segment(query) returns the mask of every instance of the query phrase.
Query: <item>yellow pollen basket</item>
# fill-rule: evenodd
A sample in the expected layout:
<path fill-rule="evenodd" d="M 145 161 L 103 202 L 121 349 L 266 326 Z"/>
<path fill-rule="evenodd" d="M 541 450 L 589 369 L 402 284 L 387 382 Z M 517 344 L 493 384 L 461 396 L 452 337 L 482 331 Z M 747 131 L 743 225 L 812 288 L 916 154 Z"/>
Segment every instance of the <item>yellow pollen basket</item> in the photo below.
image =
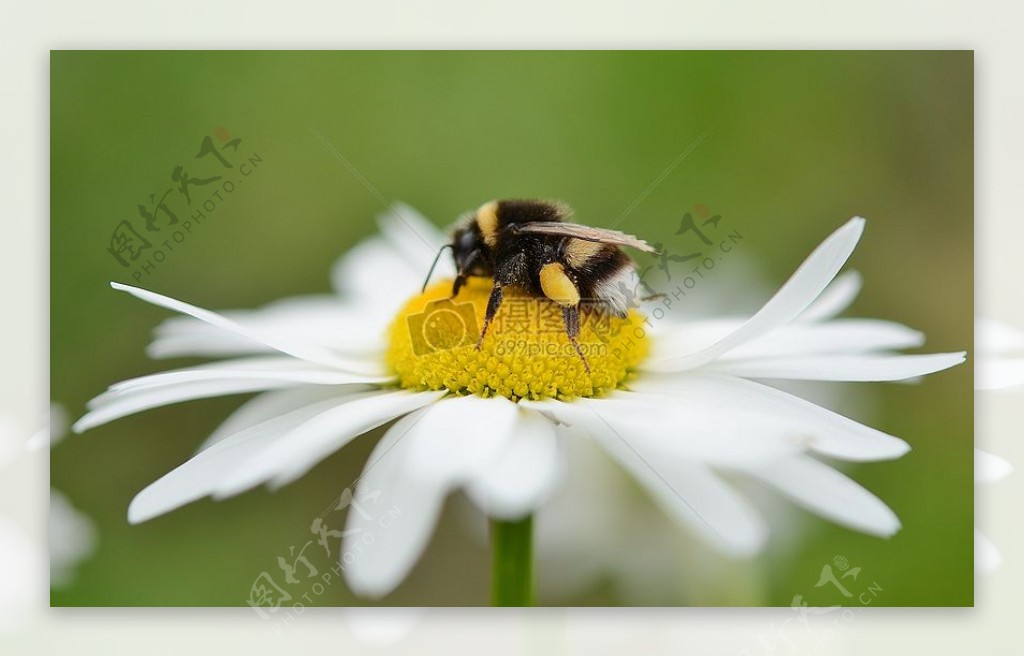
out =
<path fill-rule="evenodd" d="M 471 277 L 455 299 L 450 299 L 452 280 L 439 281 L 408 301 L 390 327 L 386 361 L 403 388 L 418 390 L 450 390 L 456 393 L 506 397 L 514 401 L 521 399 L 595 397 L 619 388 L 647 353 L 649 346 L 643 315 L 632 309 L 624 319 L 616 316 L 600 304 L 580 303 L 580 334 L 577 341 L 590 367 L 589 373 L 565 332 L 561 306 L 550 300 L 540 299 L 506 288 L 501 307 L 491 323 L 478 351 L 476 347 L 493 282 L 488 278 Z"/>

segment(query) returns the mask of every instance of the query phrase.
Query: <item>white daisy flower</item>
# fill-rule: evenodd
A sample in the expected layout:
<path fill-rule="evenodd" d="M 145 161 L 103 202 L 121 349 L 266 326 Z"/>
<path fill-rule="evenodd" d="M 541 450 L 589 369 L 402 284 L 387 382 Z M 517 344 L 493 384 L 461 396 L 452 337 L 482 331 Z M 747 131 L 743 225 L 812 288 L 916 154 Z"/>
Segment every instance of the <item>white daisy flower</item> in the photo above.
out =
<path fill-rule="evenodd" d="M 665 319 L 665 304 L 612 321 L 610 336 L 595 315 L 582 320 L 580 344 L 605 344 L 603 351 L 588 354 L 588 373 L 562 333 L 518 335 L 513 349 L 499 331 L 488 334 L 479 351 L 461 340 L 465 328 L 434 321 L 435 346 L 449 339 L 451 348 L 424 348 L 410 329 L 451 292 L 448 280 L 415 294 L 444 236 L 411 209 L 402 206 L 381 221 L 383 235 L 358 246 L 336 266 L 334 281 L 340 296 L 288 300 L 257 311 L 216 313 L 139 288 L 115 283 L 114 288 L 187 316 L 162 324 L 149 351 L 155 356 L 203 355 L 225 360 L 121 382 L 92 401 L 76 432 L 147 409 L 193 399 L 240 393 L 261 392 L 226 420 L 194 457 L 139 493 L 129 507 L 129 520 L 138 523 L 205 496 L 225 498 L 264 483 L 274 488 L 290 482 L 363 433 L 393 421 L 369 459 L 360 481 L 365 490 L 379 492 L 380 507 L 401 509 L 401 516 L 344 570 L 353 591 L 368 596 L 384 596 L 401 582 L 424 550 L 448 493 L 461 488 L 489 518 L 511 522 L 530 517 L 545 501 L 568 466 L 562 444 L 568 433 L 595 442 L 630 473 L 669 515 L 728 554 L 750 555 L 765 547 L 768 524 L 729 481 L 735 477 L 761 481 L 816 514 L 861 532 L 890 537 L 900 526 L 895 514 L 879 499 L 821 459 L 861 462 L 898 458 L 909 449 L 907 443 L 757 380 L 890 381 L 911 379 L 962 363 L 964 352 L 921 355 L 895 353 L 923 344 L 923 334 L 887 320 L 834 318 L 854 299 L 858 279 L 838 276 L 861 236 L 865 220 L 855 217 L 825 240 L 762 309 L 749 318 L 714 318 L 682 324 Z M 454 301 L 472 304 L 470 320 L 481 322 L 491 282 L 472 278 Z M 353 553 L 362 534 L 374 530 L 371 514 L 349 513 L 343 551 Z M 495 323 L 510 310 L 503 304 Z"/>
<path fill-rule="evenodd" d="M 976 319 L 975 326 L 976 356 L 975 361 L 975 390 L 1001 390 L 1014 388 L 1024 385 L 1024 332 L 1003 323 L 987 319 Z M 996 482 L 1011 474 L 1014 467 L 1003 458 L 975 448 L 975 484 L 988 484 Z M 980 574 L 990 574 L 1002 564 L 1003 558 L 994 543 L 975 527 L 975 571 Z"/>

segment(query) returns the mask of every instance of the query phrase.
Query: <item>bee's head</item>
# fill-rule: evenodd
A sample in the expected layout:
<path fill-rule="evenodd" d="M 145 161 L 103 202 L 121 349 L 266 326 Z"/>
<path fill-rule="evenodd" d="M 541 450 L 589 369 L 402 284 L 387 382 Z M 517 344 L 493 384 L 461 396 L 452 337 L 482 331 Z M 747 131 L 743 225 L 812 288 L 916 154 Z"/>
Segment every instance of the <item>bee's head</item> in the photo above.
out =
<path fill-rule="evenodd" d="M 489 250 L 483 238 L 477 221 L 469 221 L 459 227 L 453 232 L 451 246 L 456 272 L 456 276 L 453 286 L 452 297 L 456 296 L 460 288 L 465 282 L 467 275 L 488 276 L 492 274 L 490 266 Z"/>
<path fill-rule="evenodd" d="M 444 249 L 451 249 L 456 271 L 456 276 L 453 286 L 453 297 L 457 295 L 458 291 L 465 282 L 466 277 L 471 275 L 482 276 L 492 276 L 488 248 L 483 239 L 475 221 L 467 221 L 454 230 L 451 242 L 444 245 L 438 253 L 424 283 L 425 290 L 431 274 Z"/>
<path fill-rule="evenodd" d="M 459 277 L 475 273 L 483 263 L 483 257 L 486 246 L 475 223 L 459 226 L 453 233 L 451 247 L 454 261 Z"/>

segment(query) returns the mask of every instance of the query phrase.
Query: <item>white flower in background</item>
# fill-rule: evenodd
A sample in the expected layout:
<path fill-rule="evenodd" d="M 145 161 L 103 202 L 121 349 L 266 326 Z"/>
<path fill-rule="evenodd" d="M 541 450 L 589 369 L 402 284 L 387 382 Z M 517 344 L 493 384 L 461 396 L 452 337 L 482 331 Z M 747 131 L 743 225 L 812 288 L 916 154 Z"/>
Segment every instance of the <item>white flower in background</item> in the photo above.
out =
<path fill-rule="evenodd" d="M 975 367 L 975 389 L 980 390 L 991 390 L 1006 389 L 1024 385 L 1024 333 L 1006 324 L 992 320 L 978 319 L 975 323 L 976 360 Z"/>
<path fill-rule="evenodd" d="M 67 434 L 69 420 L 65 409 L 60 405 L 51 402 L 50 408 L 40 429 L 30 437 L 27 446 L 31 449 L 40 449 L 48 447 L 52 447 L 65 438 Z"/>
<path fill-rule="evenodd" d="M 191 317 L 164 323 L 149 350 L 153 356 L 203 355 L 236 358 L 126 381 L 95 398 L 75 427 L 78 432 L 143 410 L 188 400 L 237 393 L 262 392 L 227 419 L 194 457 L 142 491 L 128 508 L 131 522 L 143 521 L 205 496 L 223 498 L 265 483 L 275 488 L 295 480 L 328 455 L 369 430 L 397 419 L 371 453 L 360 486 L 379 495 L 378 506 L 402 511 L 344 571 L 350 586 L 358 593 L 379 597 L 399 584 L 423 552 L 448 493 L 461 488 L 489 518 L 519 519 L 541 507 L 565 471 L 564 435 L 596 442 L 641 484 L 666 513 L 728 554 L 750 555 L 765 547 L 768 524 L 731 482 L 735 478 L 762 482 L 809 510 L 852 529 L 884 537 L 898 531 L 899 520 L 883 502 L 818 457 L 855 462 L 895 459 L 909 450 L 907 443 L 753 379 L 829 381 L 890 381 L 911 379 L 961 363 L 964 353 L 905 355 L 895 351 L 922 345 L 922 333 L 882 320 L 834 318 L 851 302 L 857 286 L 836 277 L 860 238 L 865 221 L 856 217 L 824 241 L 762 309 L 749 318 L 713 318 L 681 324 L 633 314 L 619 323 L 605 353 L 590 356 L 590 375 L 575 356 L 502 352 L 498 335 L 489 334 L 479 353 L 470 346 L 418 354 L 407 326 L 433 302 L 448 297 L 450 282 L 441 282 L 411 300 L 444 237 L 409 208 L 382 219 L 383 236 L 360 245 L 337 266 L 334 279 L 341 296 L 290 300 L 259 311 L 216 313 L 134 287 L 114 283 L 114 288 Z M 376 530 L 376 516 L 350 512 L 343 551 L 354 554 L 363 533 Z M 472 279 L 455 301 L 472 303 L 477 319 L 482 317 L 491 282 Z M 596 327 L 584 322 L 580 342 L 596 343 Z M 452 388 L 491 396 L 452 394 Z"/>
<path fill-rule="evenodd" d="M 417 608 L 348 607 L 342 610 L 341 618 L 347 629 L 356 641 L 363 645 L 379 649 L 395 645 L 407 636 L 417 624 L 423 612 Z"/>
<path fill-rule="evenodd" d="M 1014 470 L 1007 460 L 975 448 L 975 484 L 990 484 L 998 481 L 1009 475 Z M 977 573 L 986 574 L 997 569 L 1003 562 L 1002 556 L 996 546 L 976 528 L 975 533 L 975 569 Z"/>
<path fill-rule="evenodd" d="M 64 494 L 52 487 L 50 493 L 49 540 L 50 554 L 50 586 L 56 588 L 66 587 L 72 583 L 76 567 L 94 552 L 97 542 L 97 532 L 91 519 L 73 506 Z"/>
<path fill-rule="evenodd" d="M 91 519 L 73 506 L 66 496 L 56 488 L 50 487 L 49 514 L 48 518 L 50 583 L 51 588 L 61 588 L 69 586 L 73 580 L 76 567 L 94 553 L 97 542 L 97 530 Z M 27 446 L 31 449 L 53 448 L 66 437 L 68 428 L 67 413 L 61 405 L 51 402 L 50 408 L 42 427 L 30 437 Z"/>
<path fill-rule="evenodd" d="M 0 414 L 0 467 L 5 466 L 8 462 L 12 461 L 22 448 L 22 445 L 15 440 L 15 436 L 19 435 L 14 420 L 4 415 Z"/>
<path fill-rule="evenodd" d="M 46 604 L 40 598 L 46 579 L 45 563 L 40 556 L 47 546 L 35 544 L 30 535 L 14 523 L 0 514 L 0 581 L 3 585 L 0 601 L 0 632 L 12 630 L 29 615 L 29 611 Z M 50 586 L 66 585 L 72 578 L 74 566 L 89 554 L 95 541 L 95 530 L 90 520 L 72 507 L 63 495 L 51 487 L 50 526 Z M 66 433 L 67 427 L 62 408 L 58 405 L 52 405 L 43 427 L 26 441 L 25 431 L 16 427 L 14 422 L 0 415 L 0 452 L 6 451 L 10 456 L 25 453 L 26 447 L 33 448 L 54 444 Z M 4 481 L 4 463 L 0 460 L 0 482 Z"/>
<path fill-rule="evenodd" d="M 0 516 L 0 579 L 3 583 L 3 593 L 0 597 L 0 633 L 11 631 L 41 602 L 38 597 L 40 579 L 45 576 L 40 558 L 40 548 L 34 544 L 25 531 L 5 517 Z"/>
<path fill-rule="evenodd" d="M 1024 384 L 1024 333 L 1006 324 L 992 320 L 977 319 L 975 323 L 975 389 L 980 390 L 999 390 L 1015 388 Z M 1012 473 L 1013 466 L 1005 459 L 975 448 L 975 484 L 988 484 L 996 482 Z M 997 569 L 1003 562 L 1002 556 L 994 544 L 976 528 L 975 533 L 975 571 L 981 574 L 987 574 Z"/>
<path fill-rule="evenodd" d="M 40 557 L 40 547 L 35 544 L 25 530 L 0 513 L 0 580 L 2 588 L 0 595 L 0 633 L 14 632 L 32 610 L 41 604 L 39 583 L 45 575 Z M 24 448 L 24 434 L 17 426 L 14 420 L 0 414 L 0 483 L 4 482 L 6 475 L 5 468 Z M 4 491 L 0 487 L 0 492 L 9 493 L 14 491 Z"/>

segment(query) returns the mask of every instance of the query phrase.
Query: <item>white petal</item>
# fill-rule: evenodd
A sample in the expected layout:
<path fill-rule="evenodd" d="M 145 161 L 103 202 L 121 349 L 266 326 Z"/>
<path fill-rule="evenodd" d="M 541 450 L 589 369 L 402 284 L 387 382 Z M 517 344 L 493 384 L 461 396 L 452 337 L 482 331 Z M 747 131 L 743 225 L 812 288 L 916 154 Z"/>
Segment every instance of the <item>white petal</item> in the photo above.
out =
<path fill-rule="evenodd" d="M 352 555 L 353 563 L 343 563 L 347 580 L 355 592 L 375 597 L 388 593 L 403 579 L 424 549 L 446 495 L 459 486 L 466 485 L 484 475 L 509 443 L 521 410 L 506 398 L 449 397 L 396 423 L 373 452 L 362 477 L 362 488 L 379 496 L 379 509 L 399 509 L 400 515 L 385 531 L 374 525 L 375 514 L 349 513 L 345 552 Z M 359 541 L 369 531 L 375 535 L 371 546 L 360 546 Z"/>
<path fill-rule="evenodd" d="M 812 253 L 774 296 L 753 316 L 739 328 L 711 346 L 673 361 L 673 368 L 679 370 L 696 368 L 713 360 L 740 345 L 788 323 L 809 307 L 833 279 L 848 259 L 862 234 L 865 221 L 856 216 L 831 235 Z"/>
<path fill-rule="evenodd" d="M 652 322 L 650 328 L 653 339 L 651 354 L 644 364 L 646 368 L 649 361 L 657 362 L 684 357 L 704 349 L 723 339 L 743 325 L 745 318 L 720 317 L 711 319 L 694 319 L 687 321 L 670 321 Z"/>
<path fill-rule="evenodd" d="M 283 353 L 297 358 L 346 370 L 352 366 L 353 362 L 326 349 L 312 345 L 299 344 L 277 336 L 264 336 L 216 313 L 158 294 L 139 288 L 118 283 L 111 283 L 111 287 L 117 290 L 124 291 L 140 299 L 161 307 L 190 316 L 222 329 L 236 333 L 242 336 L 263 344 Z"/>
<path fill-rule="evenodd" d="M 801 426 L 811 438 L 807 447 L 825 456 L 852 461 L 876 461 L 900 457 L 911 449 L 904 441 L 874 429 L 783 391 L 755 382 L 727 376 L 689 374 L 685 375 L 647 375 L 630 382 L 631 388 L 640 392 L 651 392 L 674 395 L 714 407 L 724 408 L 729 406 L 743 408 L 786 417 Z"/>
<path fill-rule="evenodd" d="M 256 379 L 266 379 L 325 385 L 360 384 L 379 384 L 392 380 L 392 376 L 384 374 L 383 363 L 376 364 L 378 372 L 373 374 L 357 374 L 315 364 L 289 357 L 277 357 L 269 356 L 244 358 L 222 361 L 130 379 L 110 386 L 110 391 L 114 393 L 157 388 L 188 383 L 225 380 Z"/>
<path fill-rule="evenodd" d="M 974 449 L 975 461 L 975 483 L 994 483 L 1004 478 L 1013 472 L 1013 467 L 1007 460 L 983 450 Z"/>
<path fill-rule="evenodd" d="M 766 358 L 742 360 L 720 360 L 705 366 L 704 371 L 749 378 L 830 381 L 895 381 L 909 379 L 947 369 L 964 362 L 965 352 L 950 353 L 913 355 L 819 355 L 799 357 Z"/>
<path fill-rule="evenodd" d="M 265 392 L 248 401 L 231 414 L 200 446 L 196 451 L 198 453 L 232 435 L 251 428 L 270 420 L 316 403 L 337 400 L 340 395 L 353 394 L 373 389 L 368 386 L 347 386 L 343 387 L 327 386 L 302 386 L 296 388 Z"/>
<path fill-rule="evenodd" d="M 729 486 L 697 460 L 666 455 L 664 451 L 652 447 L 651 441 L 645 440 L 636 433 L 623 433 L 605 422 L 613 413 L 603 412 L 597 422 L 586 422 L 584 413 L 573 410 L 577 403 L 547 402 L 526 402 L 532 407 L 550 412 L 573 427 L 590 435 L 647 489 L 664 511 L 682 522 L 721 549 L 733 555 L 749 555 L 761 550 L 767 538 L 767 527 L 758 513 Z"/>
<path fill-rule="evenodd" d="M 976 573 L 983 575 L 987 575 L 998 569 L 1003 564 L 1003 558 L 1000 552 L 993 542 L 983 535 L 979 530 L 975 529 L 974 534 L 975 569 Z"/>
<path fill-rule="evenodd" d="M 546 501 L 555 487 L 563 470 L 563 458 L 556 436 L 554 423 L 535 411 L 523 408 L 518 410 L 518 417 L 513 436 L 506 442 L 503 449 L 472 478 L 467 490 L 471 498 L 488 517 L 510 520 L 519 519 L 536 510 Z"/>
<path fill-rule="evenodd" d="M 429 412 L 410 434 L 410 474 L 421 478 L 442 480 L 454 485 L 467 483 L 504 450 L 505 443 L 510 440 L 517 423 L 519 411 L 516 404 L 502 397 L 484 398 L 470 395 L 444 399 L 431 407 Z"/>
<path fill-rule="evenodd" d="M 397 311 L 403 302 L 420 290 L 427 270 L 408 260 L 383 238 L 375 237 L 356 245 L 334 265 L 331 275 L 334 288 L 346 301 L 373 308 L 381 313 Z"/>
<path fill-rule="evenodd" d="M 855 271 L 848 271 L 837 276 L 821 294 L 797 319 L 802 322 L 807 321 L 812 322 L 826 320 L 836 317 L 846 310 L 854 302 L 862 287 L 863 281 L 859 273 Z"/>
<path fill-rule="evenodd" d="M 420 290 L 435 256 L 447 239 L 439 230 L 412 208 L 402 203 L 395 203 L 378 220 L 383 236 L 369 239 L 357 245 L 335 264 L 331 274 L 334 288 L 345 297 L 376 308 L 393 315 L 402 303 Z M 442 255 L 433 274 L 434 278 L 452 278 L 455 272 L 452 258 Z"/>
<path fill-rule="evenodd" d="M 337 395 L 330 399 L 317 401 L 248 426 L 237 432 L 225 437 L 193 457 L 141 491 L 131 502 L 128 513 L 129 522 L 140 523 L 213 493 L 221 481 L 233 471 L 245 463 L 250 457 L 306 421 L 325 410 L 343 405 L 368 393 L 362 392 Z"/>
<path fill-rule="evenodd" d="M 375 392 L 354 399 L 346 404 L 327 409 L 290 430 L 273 443 L 251 455 L 220 482 L 213 494 L 219 498 L 233 495 L 269 480 L 276 488 L 298 479 L 317 463 L 355 438 L 370 430 L 437 400 L 443 395 L 445 391 L 412 392 L 403 390 L 382 393 Z"/>
<path fill-rule="evenodd" d="M 1007 324 L 993 320 L 980 318 L 975 320 L 975 337 L 976 349 L 979 354 L 992 354 L 1007 353 L 1017 351 L 1024 351 L 1024 332 Z"/>
<path fill-rule="evenodd" d="M 918 347 L 924 344 L 924 334 L 897 323 L 870 319 L 842 319 L 825 322 L 797 323 L 788 325 L 743 345 L 722 356 L 721 361 L 747 358 L 836 353 L 863 353 L 882 350 L 894 350 Z"/>
<path fill-rule="evenodd" d="M 877 497 L 855 482 L 828 465 L 808 456 L 801 455 L 784 458 L 768 467 L 751 470 L 750 474 L 775 488 L 801 506 L 823 517 L 855 530 L 883 537 L 891 536 L 899 530 L 900 522 L 894 513 Z"/>
<path fill-rule="evenodd" d="M 186 321 L 192 323 L 195 330 L 156 335 L 146 348 L 146 353 L 150 358 L 157 359 L 185 357 L 199 357 L 214 358 L 271 353 L 277 351 L 270 347 L 240 335 L 216 329 L 191 318 L 172 318 L 157 327 L 157 331 L 168 326 L 170 322 Z"/>
<path fill-rule="evenodd" d="M 752 556 L 764 548 L 769 532 L 767 524 L 757 510 L 734 489 L 703 464 L 692 461 L 669 459 L 657 460 L 657 454 L 644 455 L 624 450 L 614 453 L 613 443 L 604 442 L 603 446 L 615 456 L 651 494 L 663 509 L 692 528 L 718 548 L 733 556 Z"/>
<path fill-rule="evenodd" d="M 114 420 L 146 410 L 186 401 L 229 395 L 271 390 L 306 385 L 301 383 L 276 379 L 254 379 L 241 378 L 215 381 L 207 381 L 170 385 L 154 389 L 145 389 L 117 394 L 104 393 L 88 403 L 90 410 L 72 426 L 74 432 L 79 433 Z"/>
<path fill-rule="evenodd" d="M 408 476 L 411 442 L 409 434 L 432 408 L 426 408 L 403 417 L 387 431 L 370 456 L 359 480 L 354 504 L 348 508 L 345 535 L 342 540 L 341 566 L 350 588 L 360 596 L 376 598 L 387 594 L 400 584 L 425 549 L 438 518 L 449 489 L 448 482 Z M 386 516 L 387 527 L 381 526 Z"/>
<path fill-rule="evenodd" d="M 719 400 L 708 397 L 632 393 L 620 391 L 601 399 L 578 399 L 570 403 L 551 401 L 524 401 L 519 403 L 550 414 L 563 423 L 593 435 L 599 432 L 658 450 L 667 458 L 678 458 L 706 462 L 719 466 L 731 466 L 771 461 L 782 455 L 799 452 L 810 439 L 805 429 L 791 419 L 778 413 L 768 414 L 730 404 L 721 406 Z"/>
<path fill-rule="evenodd" d="M 372 312 L 373 308 L 362 304 L 345 304 L 336 296 L 321 295 L 313 297 L 301 297 L 282 300 L 257 310 L 223 311 L 222 316 L 262 336 L 278 337 L 318 345 L 352 356 L 382 351 L 386 344 L 385 335 L 387 325 L 392 316 Z M 225 330 L 193 318 L 178 316 L 166 320 L 156 328 L 154 340 L 147 348 L 147 353 L 154 358 L 189 356 L 217 357 L 274 352 L 271 347 L 234 332 Z"/>
<path fill-rule="evenodd" d="M 636 526 L 642 526 L 662 537 L 664 519 L 651 517 L 650 512 L 638 513 L 634 479 L 592 438 L 563 425 L 558 425 L 556 430 L 567 464 L 565 472 L 552 496 L 535 515 L 534 532 L 538 574 L 545 594 L 553 599 L 565 599 L 586 593 L 609 565 L 621 566 L 623 562 L 622 548 L 643 550 L 645 539 L 637 537 Z"/>
<path fill-rule="evenodd" d="M 833 353 L 863 353 L 879 350 L 895 350 L 922 346 L 924 342 L 924 334 L 899 324 L 882 320 L 862 319 L 841 319 L 824 322 L 804 322 L 787 325 L 733 349 L 718 360 L 727 361 L 754 358 Z M 722 337 L 734 323 L 713 322 L 695 322 L 655 337 L 651 357 L 641 365 L 642 369 L 656 372 L 677 370 L 673 360 L 693 351 L 695 345 L 709 342 L 708 338 L 716 334 Z"/>
<path fill-rule="evenodd" d="M 1024 385 L 1024 358 L 1010 358 L 994 356 L 980 356 L 976 359 L 975 384 L 975 390 L 992 390 L 1013 388 Z"/>
<path fill-rule="evenodd" d="M 402 202 L 396 201 L 391 203 L 389 208 L 378 217 L 378 223 L 383 234 L 399 253 L 416 266 L 424 268 L 424 274 L 440 248 L 447 240 L 442 232 L 414 208 Z"/>

